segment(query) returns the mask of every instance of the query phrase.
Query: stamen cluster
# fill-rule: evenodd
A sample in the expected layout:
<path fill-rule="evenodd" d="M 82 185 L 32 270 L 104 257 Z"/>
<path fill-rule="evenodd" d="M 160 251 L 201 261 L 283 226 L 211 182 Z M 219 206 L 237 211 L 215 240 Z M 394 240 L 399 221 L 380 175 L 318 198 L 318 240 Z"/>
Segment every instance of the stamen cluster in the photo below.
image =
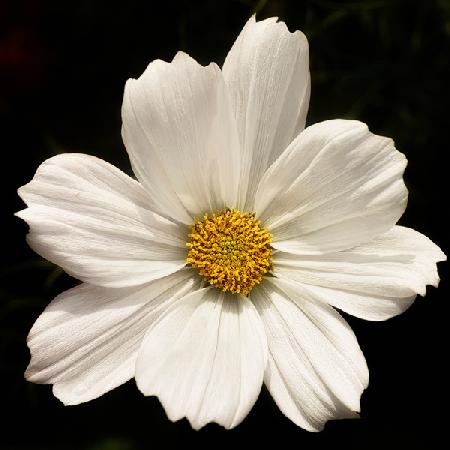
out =
<path fill-rule="evenodd" d="M 253 214 L 245 213 L 235 210 L 228 210 L 221 213 L 214 213 L 211 218 L 205 213 L 203 220 L 196 221 L 189 235 L 191 241 L 186 244 L 189 249 L 187 263 L 198 269 L 200 274 L 212 285 L 222 290 L 247 295 L 256 284 L 260 283 L 264 274 L 271 268 L 271 234 L 260 226 L 260 221 L 256 220 Z"/>

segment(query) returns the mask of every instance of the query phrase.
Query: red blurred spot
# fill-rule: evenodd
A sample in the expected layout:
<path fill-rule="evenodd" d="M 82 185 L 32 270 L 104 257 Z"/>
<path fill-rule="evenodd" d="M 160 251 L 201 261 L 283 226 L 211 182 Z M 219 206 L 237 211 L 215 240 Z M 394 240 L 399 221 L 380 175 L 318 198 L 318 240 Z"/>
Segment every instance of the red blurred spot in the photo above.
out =
<path fill-rule="evenodd" d="M 10 82 L 29 87 L 39 81 L 46 58 L 44 50 L 39 45 L 36 38 L 31 30 L 24 28 L 15 28 L 0 37 L 0 76 Z"/>

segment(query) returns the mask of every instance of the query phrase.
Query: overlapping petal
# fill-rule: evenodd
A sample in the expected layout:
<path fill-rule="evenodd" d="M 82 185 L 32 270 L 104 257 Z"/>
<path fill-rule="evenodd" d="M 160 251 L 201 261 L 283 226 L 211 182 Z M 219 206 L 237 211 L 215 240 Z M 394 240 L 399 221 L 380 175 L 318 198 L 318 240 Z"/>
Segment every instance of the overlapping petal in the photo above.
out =
<path fill-rule="evenodd" d="M 32 181 L 18 190 L 28 208 L 16 214 L 30 224 L 29 244 L 39 254 L 62 267 L 65 271 L 77 278 L 92 284 L 113 287 L 123 287 L 144 283 L 172 273 L 184 266 L 186 254 L 185 243 L 188 229 L 158 215 L 149 209 L 145 190 L 135 181 L 113 166 L 97 158 L 81 154 L 61 154 L 46 161 L 39 167 Z"/>
<path fill-rule="evenodd" d="M 146 395 L 157 395 L 164 407 L 169 418 L 174 421 L 187 417 L 193 427 L 197 429 L 210 422 L 216 422 L 227 428 L 232 428 L 241 422 L 253 405 L 260 391 L 267 359 L 266 337 L 259 316 L 251 302 L 243 296 L 232 297 L 214 288 L 207 288 L 187 296 L 147 334 L 140 349 L 136 367 L 136 378 L 139 389 Z"/>
<path fill-rule="evenodd" d="M 236 119 L 242 151 L 242 161 L 239 208 L 253 212 L 254 196 L 258 182 L 265 171 L 304 127 L 309 102 L 310 86 L 308 41 L 301 31 L 290 33 L 285 24 L 274 18 L 256 22 L 254 15 L 246 24 L 230 51 L 223 66 L 223 73 L 230 95 Z"/>
<path fill-rule="evenodd" d="M 303 256 L 280 252 L 274 254 L 274 273 L 279 277 L 301 283 L 297 288 L 318 300 L 327 303 L 355 316 L 370 320 L 385 320 L 402 312 L 410 306 L 417 294 L 425 296 L 427 284 L 437 287 L 439 280 L 436 263 L 447 259 L 442 251 L 427 237 L 411 229 L 399 226 L 395 226 L 389 231 L 368 242 L 348 250 L 319 256 L 313 255 Z"/>
<path fill-rule="evenodd" d="M 54 394 L 66 404 L 76 404 L 91 400 L 120 385 L 134 376 L 137 353 L 143 338 L 149 327 L 172 305 L 181 297 L 199 288 L 200 281 L 194 277 L 190 269 L 184 269 L 176 273 L 142 286 L 127 288 L 107 288 L 83 284 L 61 294 L 53 300 L 32 327 L 28 339 L 28 343 L 32 358 L 25 375 L 29 381 L 53 384 Z"/>
<path fill-rule="evenodd" d="M 348 120 L 331 120 L 312 125 L 303 131 L 268 170 L 261 181 L 256 194 L 256 214 L 274 235 L 273 247 L 296 254 L 321 254 L 350 248 L 391 229 L 405 210 L 407 199 L 407 190 L 402 178 L 406 163 L 405 156 L 396 150 L 391 139 L 372 134 L 364 123 Z"/>
<path fill-rule="evenodd" d="M 261 316 L 266 332 L 269 351 L 268 364 L 265 375 L 265 383 L 281 411 L 296 424 L 310 431 L 320 431 L 327 420 L 333 419 L 357 417 L 360 407 L 360 398 L 362 391 L 368 386 L 368 371 L 365 360 L 353 333 L 347 324 L 331 306 L 317 302 L 311 297 L 300 295 L 282 280 L 273 280 L 252 290 L 251 298 Z"/>
<path fill-rule="evenodd" d="M 235 207 L 237 202 L 240 168 L 239 145 L 236 126 L 227 91 L 220 69 L 214 63 L 204 68 L 184 53 L 178 53 L 171 64 L 158 60 L 152 62 L 138 80 L 128 80 L 125 89 L 122 111 L 124 141 L 137 177 L 146 188 L 159 212 L 190 225 L 193 217 L 203 216 L 205 212 Z"/>

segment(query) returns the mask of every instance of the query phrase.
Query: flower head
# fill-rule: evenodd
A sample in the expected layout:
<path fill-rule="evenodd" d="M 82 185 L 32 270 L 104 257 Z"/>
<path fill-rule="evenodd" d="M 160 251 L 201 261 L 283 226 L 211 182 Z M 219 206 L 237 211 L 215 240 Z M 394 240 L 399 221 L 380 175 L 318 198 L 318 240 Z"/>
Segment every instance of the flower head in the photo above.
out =
<path fill-rule="evenodd" d="M 390 139 L 372 134 L 364 123 L 352 120 L 329 120 L 304 129 L 310 90 L 307 40 L 301 32 L 290 33 L 284 24 L 271 19 L 258 22 L 250 18 L 229 53 L 222 70 L 214 64 L 204 67 L 182 52 L 170 62 L 153 61 L 139 79 L 126 82 L 123 105 L 123 137 L 137 181 L 102 160 L 83 154 L 61 154 L 42 163 L 32 181 L 18 190 L 28 207 L 17 214 L 31 225 L 28 240 L 33 249 L 84 283 L 58 296 L 36 321 L 27 340 L 33 357 L 25 375 L 30 381 L 53 384 L 54 394 L 67 405 L 92 400 L 134 377 L 143 394 L 158 396 L 172 421 L 186 416 L 195 429 L 214 421 L 229 429 L 240 423 L 254 404 L 264 382 L 284 415 L 311 432 L 322 429 L 327 420 L 358 415 L 361 393 L 368 384 L 368 369 L 354 334 L 335 308 L 368 320 L 384 320 L 404 311 L 429 284 L 438 286 L 436 263 L 446 257 L 429 239 L 414 230 L 396 225 L 406 206 L 407 192 L 402 176 L 407 162 Z"/>

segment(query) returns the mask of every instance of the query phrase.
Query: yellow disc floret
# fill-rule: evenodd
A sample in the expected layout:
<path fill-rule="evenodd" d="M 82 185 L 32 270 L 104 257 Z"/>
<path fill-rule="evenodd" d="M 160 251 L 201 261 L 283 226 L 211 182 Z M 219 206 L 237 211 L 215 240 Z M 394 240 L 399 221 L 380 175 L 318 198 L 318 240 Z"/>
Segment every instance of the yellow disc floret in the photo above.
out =
<path fill-rule="evenodd" d="M 190 235 L 190 241 L 186 244 L 189 249 L 187 263 L 198 269 L 200 274 L 212 285 L 222 290 L 247 295 L 256 284 L 260 283 L 264 274 L 271 268 L 271 234 L 260 225 L 260 221 L 256 220 L 253 214 L 243 213 L 236 210 L 228 210 L 221 213 L 216 213 L 209 217 L 205 214 L 203 220 L 199 220 L 193 225 Z"/>

